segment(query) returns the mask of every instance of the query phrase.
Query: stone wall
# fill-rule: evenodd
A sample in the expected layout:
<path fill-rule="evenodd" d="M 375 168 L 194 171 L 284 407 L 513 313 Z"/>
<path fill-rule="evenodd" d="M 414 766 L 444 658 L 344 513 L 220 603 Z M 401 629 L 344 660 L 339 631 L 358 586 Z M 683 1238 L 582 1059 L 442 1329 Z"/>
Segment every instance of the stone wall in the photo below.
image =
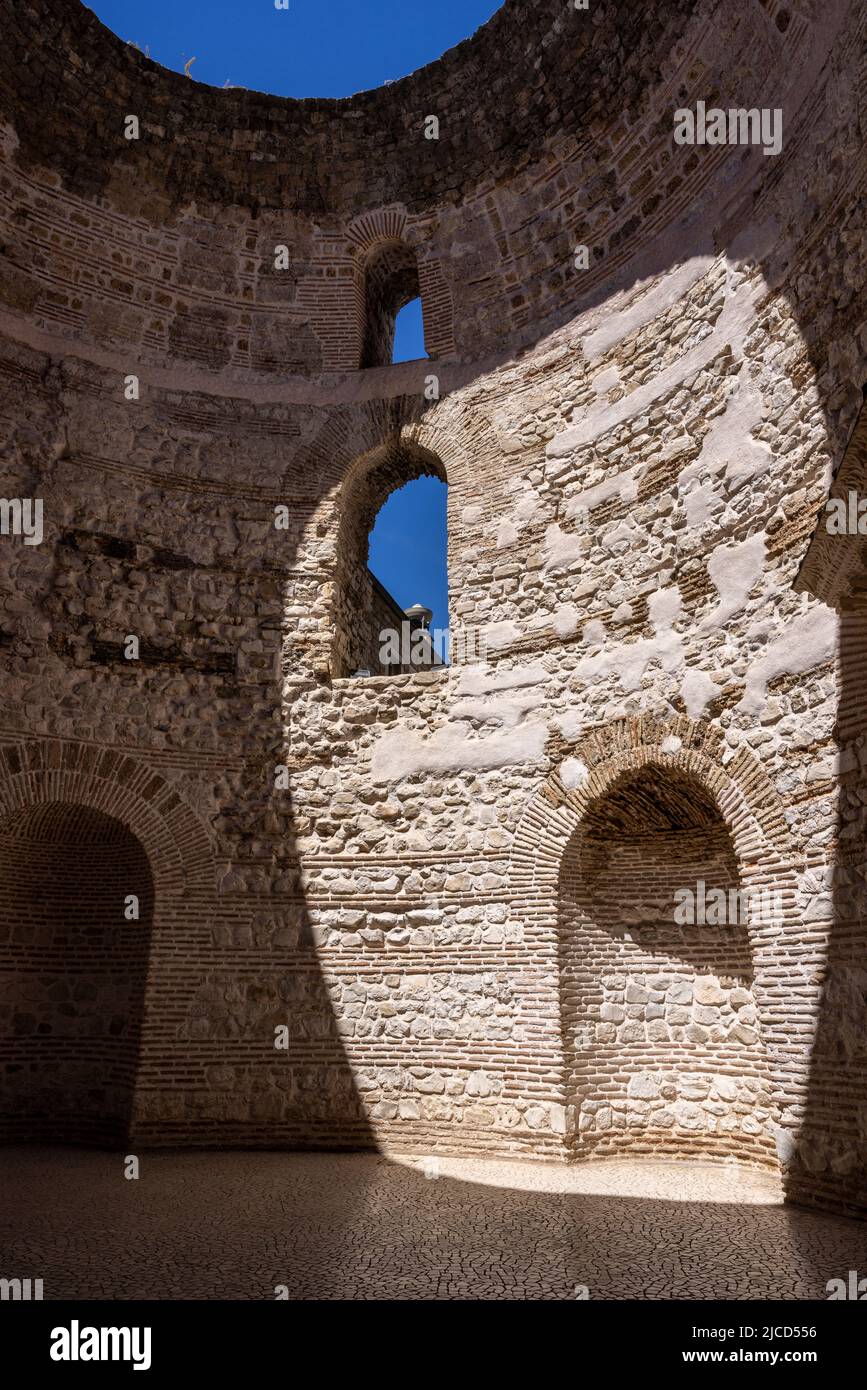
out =
<path fill-rule="evenodd" d="M 3 3 L 0 325 L 1 495 L 44 500 L 44 541 L 0 536 L 0 824 L 16 844 L 40 804 L 91 808 L 123 824 L 146 853 L 156 892 L 130 1143 L 349 1145 L 566 1157 L 613 1151 L 780 1163 L 792 1196 L 850 1211 L 867 1206 L 864 909 L 863 556 L 856 536 L 831 553 L 816 529 L 830 484 L 859 467 L 850 448 L 865 381 L 864 12 L 852 3 L 671 6 L 657 16 L 621 3 L 584 11 L 511 0 L 477 38 L 408 80 L 342 103 L 299 103 L 198 87 L 127 50 L 74 1 Z M 391 490 L 423 472 L 449 481 L 449 603 L 454 623 L 485 633 L 487 661 L 416 675 L 347 680 L 364 643 L 352 624 L 372 517 Z M 779 892 L 783 918 L 717 944 L 656 934 L 628 947 L 612 926 L 674 890 L 673 868 Z M 415 251 L 430 361 L 360 369 L 367 318 L 363 269 L 386 241 Z M 623 813 L 594 884 L 584 859 L 601 811 L 645 770 L 686 780 L 706 821 L 665 828 L 647 845 Z M 701 99 L 783 110 L 783 151 L 674 145 L 672 111 Z M 124 114 L 139 111 L 143 139 L 124 140 Z M 423 141 L 427 113 L 442 115 L 442 140 Z M 593 1047 L 572 1056 L 579 1030 L 593 1027 Z M 288 246 L 289 271 L 275 269 L 275 245 Z"/>
<path fill-rule="evenodd" d="M 358 615 L 357 638 L 360 665 L 355 669 L 366 669 L 372 674 L 388 674 L 387 663 L 382 662 L 383 633 L 392 631 L 401 632 L 401 625 L 406 622 L 404 612 L 371 572 L 367 571 L 366 593 L 362 594 L 362 609 Z"/>

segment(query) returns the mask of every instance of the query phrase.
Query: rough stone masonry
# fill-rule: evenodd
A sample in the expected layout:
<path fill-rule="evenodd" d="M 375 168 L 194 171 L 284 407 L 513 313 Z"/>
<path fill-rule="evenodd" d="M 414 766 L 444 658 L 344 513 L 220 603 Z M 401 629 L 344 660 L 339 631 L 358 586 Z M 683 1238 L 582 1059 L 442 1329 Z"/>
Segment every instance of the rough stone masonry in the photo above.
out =
<path fill-rule="evenodd" d="M 827 532 L 826 498 L 867 495 L 864 7 L 851 0 L 671 0 L 655 6 L 509 0 L 477 35 L 408 79 L 346 100 L 297 101 L 203 86 L 163 69 L 112 36 L 78 0 L 0 0 L 0 491 L 7 502 L 42 502 L 42 538 L 0 534 L 0 1081 L 4 1137 L 116 1144 L 377 1147 L 387 1151 L 588 1159 L 608 1155 L 731 1158 L 782 1172 L 790 1198 L 846 1212 L 867 1209 L 867 699 L 867 553 L 863 536 Z M 432 671 L 361 678 L 378 618 L 365 558 L 375 512 L 395 488 L 424 473 L 448 480 L 451 624 L 484 635 L 484 657 Z M 783 112 L 781 149 L 675 142 L 674 111 L 706 107 Z M 699 883 L 781 902 L 781 914 L 728 924 L 674 922 L 674 895 Z M 421 295 L 428 361 L 389 366 L 394 314 Z"/>

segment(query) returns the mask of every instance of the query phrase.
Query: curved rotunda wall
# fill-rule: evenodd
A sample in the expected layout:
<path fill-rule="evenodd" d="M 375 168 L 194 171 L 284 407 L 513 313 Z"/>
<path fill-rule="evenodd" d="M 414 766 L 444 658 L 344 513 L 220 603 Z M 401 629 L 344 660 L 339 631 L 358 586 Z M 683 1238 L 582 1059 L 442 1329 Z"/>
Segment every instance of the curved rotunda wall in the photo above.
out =
<path fill-rule="evenodd" d="M 402 1151 L 506 1152 L 561 1158 L 581 1150 L 567 1027 L 563 1028 L 564 944 L 557 884 L 587 774 L 606 757 L 702 758 L 745 879 L 783 887 L 784 921 L 751 941 L 772 1103 L 749 1158 L 766 1163 L 772 1142 L 794 1196 L 843 1208 L 864 1208 L 867 1081 L 858 1045 L 864 903 L 850 904 L 843 932 L 832 892 L 838 826 L 860 789 L 859 717 L 835 724 L 843 677 L 835 671 L 836 614 L 793 583 L 862 399 L 865 306 L 863 114 L 857 79 L 866 16 L 855 4 L 666 6 L 661 19 L 626 6 L 507 5 L 474 40 L 411 79 L 343 103 L 288 103 L 250 93 L 209 91 L 147 63 L 68 0 L 58 6 L 3 4 L 4 250 L 0 263 L 3 495 L 44 499 L 43 544 L 0 543 L 3 736 L 39 751 L 66 737 L 88 758 L 128 756 L 208 828 L 209 887 L 172 898 L 170 930 L 149 986 L 135 1134 L 152 1143 L 366 1143 Z M 417 676 L 351 680 L 353 567 L 378 483 L 398 485 L 420 460 L 449 480 L 449 607 L 456 625 L 485 636 L 487 661 Z M 415 248 L 432 362 L 362 370 L 361 265 L 383 238 Z M 784 108 L 783 153 L 673 145 L 672 111 L 697 99 Z M 136 103 L 148 108 L 138 149 L 118 135 L 117 120 Z M 442 139 L 426 147 L 419 124 L 428 111 L 442 114 Z M 141 660 L 125 660 L 127 634 L 141 636 Z M 288 246 L 290 271 L 273 269 L 275 244 Z M 839 1056 L 847 1058 L 845 1097 L 832 1079 Z M 577 243 L 591 247 L 590 269 L 574 269 Z M 423 397 L 429 372 L 440 376 L 441 400 Z M 273 1048 L 279 1024 L 291 1028 L 285 1054 Z M 746 1156 L 741 1139 L 714 1156 Z"/>
<path fill-rule="evenodd" d="M 672 149 L 672 110 L 700 99 L 785 108 L 794 120 L 840 15 L 840 0 L 826 7 L 821 33 L 779 0 L 757 13 L 752 7 L 667 5 L 659 16 L 622 1 L 579 13 L 557 0 L 531 5 L 512 0 L 471 40 L 408 79 L 345 101 L 293 102 L 249 92 L 210 90 L 159 67 L 116 39 L 76 0 L 62 0 L 47 22 L 38 6 L 6 5 L 0 77 L 4 192 L 12 196 L 3 229 L 3 300 L 42 332 L 79 342 L 100 353 L 131 352 L 129 368 L 169 365 L 248 381 L 357 370 L 366 359 L 359 287 L 365 261 L 396 238 L 417 258 L 429 356 L 447 361 L 500 358 L 608 296 L 614 283 L 654 274 L 664 266 L 678 224 L 677 260 L 708 253 L 708 210 L 723 228 L 750 177 L 771 173 L 760 151 Z M 589 268 L 575 272 L 577 245 L 588 247 Z M 429 114 L 440 119 L 439 139 L 424 138 Z M 140 122 L 139 139 L 124 138 L 129 115 Z"/>

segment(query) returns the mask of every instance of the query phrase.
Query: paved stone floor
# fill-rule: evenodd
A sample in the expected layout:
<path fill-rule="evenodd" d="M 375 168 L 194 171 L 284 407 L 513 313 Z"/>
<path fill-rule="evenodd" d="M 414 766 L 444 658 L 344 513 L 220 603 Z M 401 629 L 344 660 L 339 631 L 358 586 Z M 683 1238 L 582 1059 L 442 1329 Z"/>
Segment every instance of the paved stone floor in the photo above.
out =
<path fill-rule="evenodd" d="M 0 1277 L 44 1278 L 44 1298 L 270 1299 L 280 1284 L 296 1299 L 571 1299 L 585 1285 L 591 1299 L 825 1298 L 827 1280 L 867 1267 L 867 1224 L 784 1207 L 775 1180 L 746 1169 L 700 1164 L 638 1164 L 613 1161 L 572 1168 L 533 1163 L 441 1159 L 438 1178 L 426 1178 L 421 1161 L 366 1155 L 212 1152 L 142 1153 L 140 1180 L 127 1181 L 119 1155 L 72 1149 L 30 1147 L 0 1150 Z"/>

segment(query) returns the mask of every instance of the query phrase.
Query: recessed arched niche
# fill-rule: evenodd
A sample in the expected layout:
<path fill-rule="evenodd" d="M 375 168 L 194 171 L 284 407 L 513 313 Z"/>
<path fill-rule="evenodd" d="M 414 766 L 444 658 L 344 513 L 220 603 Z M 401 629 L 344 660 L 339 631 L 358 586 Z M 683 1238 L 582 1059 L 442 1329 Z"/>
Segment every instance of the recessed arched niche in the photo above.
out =
<path fill-rule="evenodd" d="M 625 773 L 591 803 L 569 841 L 562 862 L 559 887 L 560 1000 L 566 1070 L 566 1100 L 575 1110 L 575 1153 L 585 1157 L 622 1153 L 684 1157 L 709 1156 L 775 1165 L 772 1086 L 754 989 L 755 974 L 751 934 L 763 914 L 774 910 L 774 898 L 747 889 L 730 831 L 712 795 L 695 776 L 649 763 Z"/>
<path fill-rule="evenodd" d="M 148 857 L 138 838 L 118 819 L 92 808 L 68 802 L 45 802 L 21 811 L 0 825 L 0 1045 L 5 1063 L 2 1069 L 3 1135 L 9 1139 L 96 1144 L 122 1143 L 129 1131 L 139 1054 L 154 904 L 154 884 Z"/>

